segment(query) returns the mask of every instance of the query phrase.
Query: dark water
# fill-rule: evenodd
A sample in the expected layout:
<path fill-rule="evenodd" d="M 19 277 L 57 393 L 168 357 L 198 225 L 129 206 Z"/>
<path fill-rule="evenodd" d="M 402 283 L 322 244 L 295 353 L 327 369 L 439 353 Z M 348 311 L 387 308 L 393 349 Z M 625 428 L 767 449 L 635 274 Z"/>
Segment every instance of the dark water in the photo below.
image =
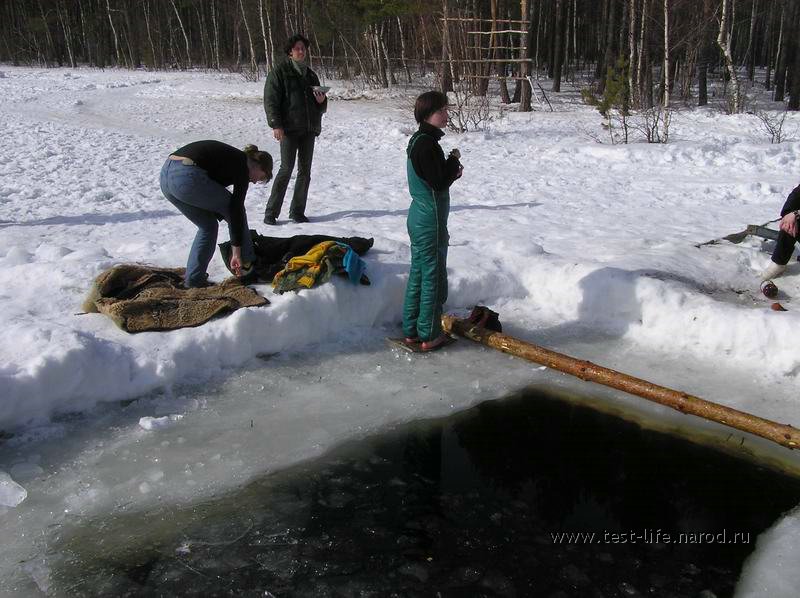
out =
<path fill-rule="evenodd" d="M 345 445 L 323 458 L 265 477 L 232 494 L 202 504 L 93 521 L 63 540 L 57 550 L 69 556 L 53 574 L 54 590 L 72 595 L 186 596 L 518 596 L 573 597 L 650 596 L 731 596 L 744 560 L 754 550 L 756 537 L 787 510 L 800 503 L 800 481 L 666 435 L 642 431 L 635 425 L 539 394 L 526 393 L 487 403 L 448 418 L 414 423 L 378 436 Z M 593 534 L 577 542 L 559 541 L 557 533 Z"/>

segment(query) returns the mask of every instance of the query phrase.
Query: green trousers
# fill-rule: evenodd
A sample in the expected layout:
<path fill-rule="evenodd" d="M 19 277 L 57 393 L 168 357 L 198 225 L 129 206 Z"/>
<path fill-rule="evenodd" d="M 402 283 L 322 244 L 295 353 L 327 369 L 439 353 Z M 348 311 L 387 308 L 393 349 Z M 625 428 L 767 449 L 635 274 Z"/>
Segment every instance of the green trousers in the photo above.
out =
<path fill-rule="evenodd" d="M 449 210 L 449 194 L 442 192 L 436 193 L 429 191 L 427 197 L 414 197 L 408 214 L 407 227 L 411 243 L 411 266 L 405 296 L 403 314 L 403 332 L 406 337 L 417 337 L 422 341 L 429 341 L 438 337 L 442 332 L 441 323 L 442 307 L 448 297 L 446 264 L 449 236 L 447 229 L 447 218 Z"/>

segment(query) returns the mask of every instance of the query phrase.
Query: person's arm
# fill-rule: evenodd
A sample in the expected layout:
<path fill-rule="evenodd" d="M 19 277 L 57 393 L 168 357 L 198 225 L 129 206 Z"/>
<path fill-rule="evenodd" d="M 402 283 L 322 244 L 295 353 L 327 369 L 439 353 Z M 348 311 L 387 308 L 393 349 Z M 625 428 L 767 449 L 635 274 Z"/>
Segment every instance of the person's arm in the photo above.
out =
<path fill-rule="evenodd" d="M 249 180 L 246 173 L 235 180 L 231 199 L 230 210 L 229 233 L 231 245 L 235 247 L 241 247 L 242 242 L 243 226 L 245 219 L 245 210 L 244 203 L 249 184 Z"/>
<path fill-rule="evenodd" d="M 448 189 L 460 175 L 460 164 L 457 158 L 453 155 L 445 160 L 441 148 L 434 140 L 427 136 L 421 136 L 415 143 L 411 153 L 411 161 L 417 174 L 427 182 L 434 190 L 441 191 Z"/>
<path fill-rule="evenodd" d="M 263 100 L 268 126 L 273 129 L 273 133 L 275 138 L 280 141 L 283 135 L 283 127 L 281 107 L 284 89 L 283 84 L 275 69 L 269 73 L 265 83 Z"/>
<path fill-rule="evenodd" d="M 319 92 L 313 92 L 317 105 L 318 110 L 323 114 L 327 111 L 327 105 L 328 100 L 326 94 Z M 320 81 L 318 77 L 314 72 L 309 69 L 309 73 L 311 74 L 312 86 L 320 86 Z"/>
<path fill-rule="evenodd" d="M 797 211 L 795 210 L 800 210 L 800 185 L 798 185 L 789 195 L 781 211 L 781 216 L 785 216 L 787 213 Z"/>

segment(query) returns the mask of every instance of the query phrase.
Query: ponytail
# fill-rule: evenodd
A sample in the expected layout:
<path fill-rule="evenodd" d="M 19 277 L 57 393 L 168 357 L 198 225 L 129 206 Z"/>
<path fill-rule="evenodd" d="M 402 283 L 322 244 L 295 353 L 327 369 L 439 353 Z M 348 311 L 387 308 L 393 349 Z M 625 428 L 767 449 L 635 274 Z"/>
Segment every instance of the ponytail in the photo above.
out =
<path fill-rule="evenodd" d="M 273 161 L 272 157 L 268 152 L 260 151 L 256 145 L 252 144 L 247 144 L 242 151 L 247 155 L 248 160 L 255 163 L 267 174 L 271 177 L 273 166 Z"/>

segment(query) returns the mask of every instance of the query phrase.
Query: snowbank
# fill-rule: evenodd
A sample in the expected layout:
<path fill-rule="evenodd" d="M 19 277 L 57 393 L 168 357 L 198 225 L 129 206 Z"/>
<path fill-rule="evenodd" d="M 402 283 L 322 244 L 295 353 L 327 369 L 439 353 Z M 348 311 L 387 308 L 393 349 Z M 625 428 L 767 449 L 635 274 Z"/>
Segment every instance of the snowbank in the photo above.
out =
<path fill-rule="evenodd" d="M 0 83 L 8 142 L 0 151 L 0 278 L 3 327 L 9 340 L 1 347 L 0 429 L 47 419 L 55 413 L 89 408 L 98 402 L 130 398 L 165 385 L 203 379 L 223 368 L 240 366 L 258 354 L 289 350 L 347 335 L 348 329 L 395 324 L 399 317 L 408 258 L 403 150 L 413 128 L 404 94 L 365 94 L 377 101 L 332 102 L 318 146 L 309 210 L 313 224 L 275 228 L 279 235 L 314 232 L 375 236 L 375 250 L 367 256 L 373 287 L 354 288 L 338 283 L 297 295 L 273 297 L 270 307 L 244 310 L 203 327 L 164 334 L 124 335 L 101 316 L 75 314 L 92 278 L 112 264 L 129 261 L 181 266 L 194 228 L 160 197 L 156 176 L 165 154 L 184 141 L 212 136 L 239 145 L 251 141 L 278 155 L 259 110 L 260 86 L 232 75 L 77 70 L 73 71 L 10 68 Z M 449 307 L 464 308 L 483 301 L 499 309 L 514 301 L 516 319 L 534 335 L 543 327 L 579 336 L 589 329 L 646 349 L 680 356 L 718 357 L 733 368 L 752 368 L 773 377 L 796 376 L 800 362 L 788 334 L 799 322 L 795 312 L 775 313 L 755 295 L 756 274 L 769 258 L 756 241 L 695 248 L 695 244 L 773 217 L 795 181 L 800 144 L 767 145 L 760 137 L 754 116 L 727 117 L 706 112 L 676 114 L 673 144 L 606 146 L 587 139 L 585 132 L 600 122 L 592 110 L 571 105 L 569 113 L 508 114 L 486 132 L 444 137 L 444 147 L 461 146 L 466 175 L 452 189 Z M 249 219 L 257 228 L 268 190 L 255 187 L 248 196 Z M 790 294 L 800 289 L 795 275 L 781 286 Z M 333 85 L 332 98 L 347 97 L 351 90 Z M 212 279 L 225 276 L 221 262 L 213 262 Z"/>

